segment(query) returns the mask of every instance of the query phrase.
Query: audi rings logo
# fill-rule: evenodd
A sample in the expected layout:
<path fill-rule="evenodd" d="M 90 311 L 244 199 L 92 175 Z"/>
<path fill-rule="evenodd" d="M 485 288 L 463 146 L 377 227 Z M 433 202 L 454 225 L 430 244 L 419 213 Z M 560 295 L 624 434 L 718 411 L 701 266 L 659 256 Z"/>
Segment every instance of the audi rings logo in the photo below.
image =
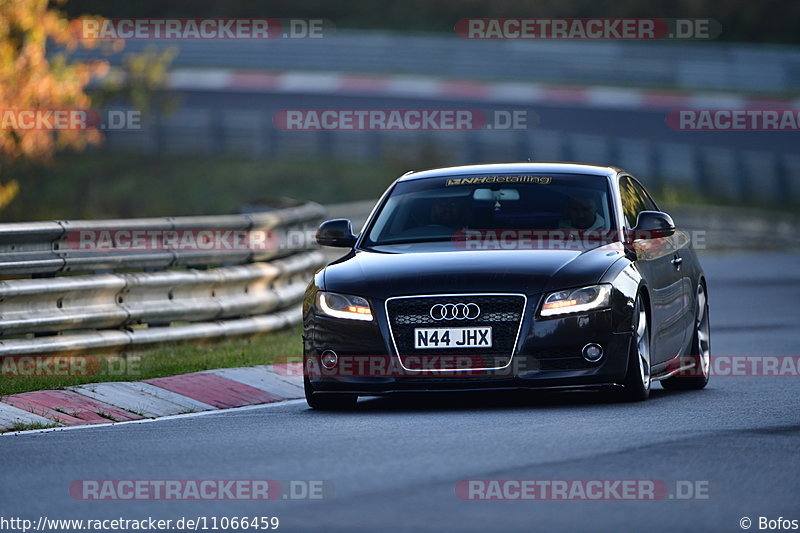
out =
<path fill-rule="evenodd" d="M 431 307 L 429 314 L 432 319 L 437 321 L 446 320 L 469 320 L 478 318 L 481 312 L 479 306 L 474 303 L 457 303 L 455 304 L 450 303 L 446 304 L 436 304 Z"/>

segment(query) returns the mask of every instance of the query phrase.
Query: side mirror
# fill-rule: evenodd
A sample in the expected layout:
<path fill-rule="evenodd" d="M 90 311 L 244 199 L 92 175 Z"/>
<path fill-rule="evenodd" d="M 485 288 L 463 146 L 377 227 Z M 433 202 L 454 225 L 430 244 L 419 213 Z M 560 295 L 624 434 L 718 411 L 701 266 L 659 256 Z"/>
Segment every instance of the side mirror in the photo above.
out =
<path fill-rule="evenodd" d="M 357 238 L 353 233 L 351 221 L 347 219 L 333 219 L 322 223 L 318 229 L 316 235 L 316 240 L 318 244 L 325 246 L 351 248 L 355 245 Z"/>
<path fill-rule="evenodd" d="M 637 218 L 636 226 L 632 231 L 632 239 L 652 239 L 668 237 L 674 234 L 676 229 L 675 225 L 671 217 L 666 213 L 658 211 L 641 211 Z"/>

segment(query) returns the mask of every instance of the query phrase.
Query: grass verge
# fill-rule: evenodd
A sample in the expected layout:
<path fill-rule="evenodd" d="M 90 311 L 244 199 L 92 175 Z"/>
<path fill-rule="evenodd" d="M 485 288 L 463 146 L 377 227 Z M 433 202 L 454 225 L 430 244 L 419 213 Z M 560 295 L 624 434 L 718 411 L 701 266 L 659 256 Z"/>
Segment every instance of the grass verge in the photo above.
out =
<path fill-rule="evenodd" d="M 281 158 L 261 160 L 221 156 L 179 156 L 159 157 L 101 151 L 94 151 L 81 154 L 61 154 L 48 166 L 31 166 L 16 168 L 14 175 L 20 185 L 19 195 L 0 214 L 0 221 L 26 221 L 56 219 L 130 218 L 156 216 L 235 214 L 245 205 L 267 203 L 274 198 L 287 197 L 303 201 L 309 200 L 321 203 L 333 203 L 377 198 L 391 182 L 409 169 L 403 164 L 382 161 L 358 162 L 329 159 L 309 159 Z"/>
<path fill-rule="evenodd" d="M 237 212 L 245 205 L 269 204 L 273 199 L 287 197 L 302 201 L 309 200 L 327 204 L 378 198 L 392 181 L 407 171 L 447 165 L 453 163 L 437 153 L 421 154 L 419 160 L 407 161 L 385 158 L 368 161 L 355 161 L 330 158 L 295 158 L 251 159 L 228 156 L 149 156 L 97 150 L 81 154 L 61 153 L 50 166 L 21 166 L 12 173 L 21 185 L 19 195 L 0 214 L 0 221 L 65 220 L 167 216 L 228 214 Z M 683 186 L 678 187 L 664 178 L 644 181 L 658 201 L 668 204 L 707 204 L 741 206 L 752 206 L 753 200 L 738 200 L 701 193 Z M 761 206 L 797 212 L 800 208 L 784 205 L 765 205 Z"/>
<path fill-rule="evenodd" d="M 5 362 L 0 383 L 0 396 L 39 390 L 49 390 L 84 384 L 118 381 L 134 381 L 220 368 L 241 367 L 268 364 L 283 356 L 296 356 L 302 354 L 301 326 L 292 329 L 249 338 L 233 339 L 204 344 L 173 344 L 163 345 L 140 355 L 102 360 L 97 372 L 90 371 L 90 375 L 23 375 Z M 85 368 L 93 369 L 90 364 Z"/>
<path fill-rule="evenodd" d="M 7 432 L 12 432 L 33 430 L 54 428 L 60 425 L 56 423 L 43 423 L 39 422 L 31 423 L 15 422 L 12 426 L 7 429 L 0 431 L 4 433 Z"/>

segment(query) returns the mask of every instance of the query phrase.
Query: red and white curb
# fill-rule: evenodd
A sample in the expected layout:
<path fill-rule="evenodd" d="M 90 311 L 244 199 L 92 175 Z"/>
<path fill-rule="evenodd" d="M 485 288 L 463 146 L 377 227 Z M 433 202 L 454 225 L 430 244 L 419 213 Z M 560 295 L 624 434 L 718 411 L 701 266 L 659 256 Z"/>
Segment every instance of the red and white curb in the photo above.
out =
<path fill-rule="evenodd" d="M 87 384 L 60 390 L 35 391 L 4 396 L 0 402 L 0 431 L 11 431 L 36 424 L 44 426 L 70 426 L 135 421 L 184 414 L 273 403 L 304 397 L 300 365 L 263 366 L 221 369 L 129 382 L 112 382 Z"/>
<path fill-rule="evenodd" d="M 263 93 L 302 93 L 365 96 L 428 98 L 462 100 L 492 103 L 567 105 L 571 107 L 626 109 L 672 109 L 717 108 L 721 109 L 800 108 L 800 99 L 754 98 L 732 93 L 703 92 L 689 93 L 674 91 L 617 87 L 599 87 L 519 82 L 500 82 L 465 80 L 406 75 L 378 75 L 331 72 L 292 71 L 279 72 L 245 71 L 229 69 L 177 69 L 169 73 L 168 86 L 174 90 L 229 91 Z"/>

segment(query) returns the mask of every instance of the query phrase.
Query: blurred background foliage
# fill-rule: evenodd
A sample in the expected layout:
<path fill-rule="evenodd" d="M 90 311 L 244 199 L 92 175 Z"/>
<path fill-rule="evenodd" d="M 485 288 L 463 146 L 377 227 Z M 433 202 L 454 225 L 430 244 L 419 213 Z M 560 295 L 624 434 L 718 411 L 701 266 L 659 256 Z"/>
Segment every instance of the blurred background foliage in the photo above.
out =
<path fill-rule="evenodd" d="M 144 113 L 153 105 L 154 91 L 163 86 L 168 65 L 174 54 L 170 49 L 157 53 L 149 50 L 139 54 L 128 54 L 120 70 L 112 73 L 107 62 L 102 60 L 68 61 L 66 55 L 77 48 L 98 46 L 110 53 L 120 51 L 125 44 L 120 41 L 98 43 L 79 39 L 67 16 L 60 10 L 65 1 L 31 0 L 0 0 L 0 110 L 13 113 L 17 110 L 94 110 L 115 99 L 124 99 L 135 103 Z M 40 190 L 36 178 L 41 175 L 42 165 L 50 164 L 58 150 L 82 151 L 88 146 L 102 143 L 103 135 L 98 129 L 64 129 L 56 130 L 11 128 L 4 124 L 0 131 L 0 211 L 11 204 L 22 190 L 28 189 L 35 194 Z M 92 81 L 99 81 L 99 88 L 90 94 L 89 88 Z M 51 53 L 52 45 L 60 47 L 61 52 Z"/>
<path fill-rule="evenodd" d="M 101 75 L 108 67 L 103 62 L 68 63 L 62 55 L 46 58 L 46 44 L 52 41 L 70 51 L 80 44 L 70 29 L 69 22 L 56 11 L 49 9 L 47 0 L 30 0 L 24 1 L 0 0 L 0 109 L 4 112 L 3 119 L 15 122 L 13 116 L 6 116 L 6 111 L 42 109 L 48 110 L 69 108 L 88 109 L 91 104 L 85 90 L 93 75 Z M 101 134 L 94 130 L 60 130 L 56 134 L 40 129 L 25 129 L 8 127 L 4 124 L 0 131 L 0 210 L 13 200 L 19 189 L 19 181 L 13 178 L 13 164 L 19 160 L 48 161 L 58 148 L 67 147 L 81 149 L 88 143 L 99 143 Z"/>
<path fill-rule="evenodd" d="M 61 154 L 49 165 L 29 165 L 23 170 L 26 180 L 16 200 L 0 213 L 0 220 L 11 221 L 55 219 L 122 218 L 146 216 L 169 216 L 237 213 L 244 204 L 271 203 L 275 195 L 327 203 L 374 199 L 396 178 L 409 169 L 409 161 L 385 161 L 370 163 L 318 158 L 293 158 L 289 157 L 258 160 L 228 156 L 175 156 L 163 157 L 93 151 L 81 154 Z"/>

